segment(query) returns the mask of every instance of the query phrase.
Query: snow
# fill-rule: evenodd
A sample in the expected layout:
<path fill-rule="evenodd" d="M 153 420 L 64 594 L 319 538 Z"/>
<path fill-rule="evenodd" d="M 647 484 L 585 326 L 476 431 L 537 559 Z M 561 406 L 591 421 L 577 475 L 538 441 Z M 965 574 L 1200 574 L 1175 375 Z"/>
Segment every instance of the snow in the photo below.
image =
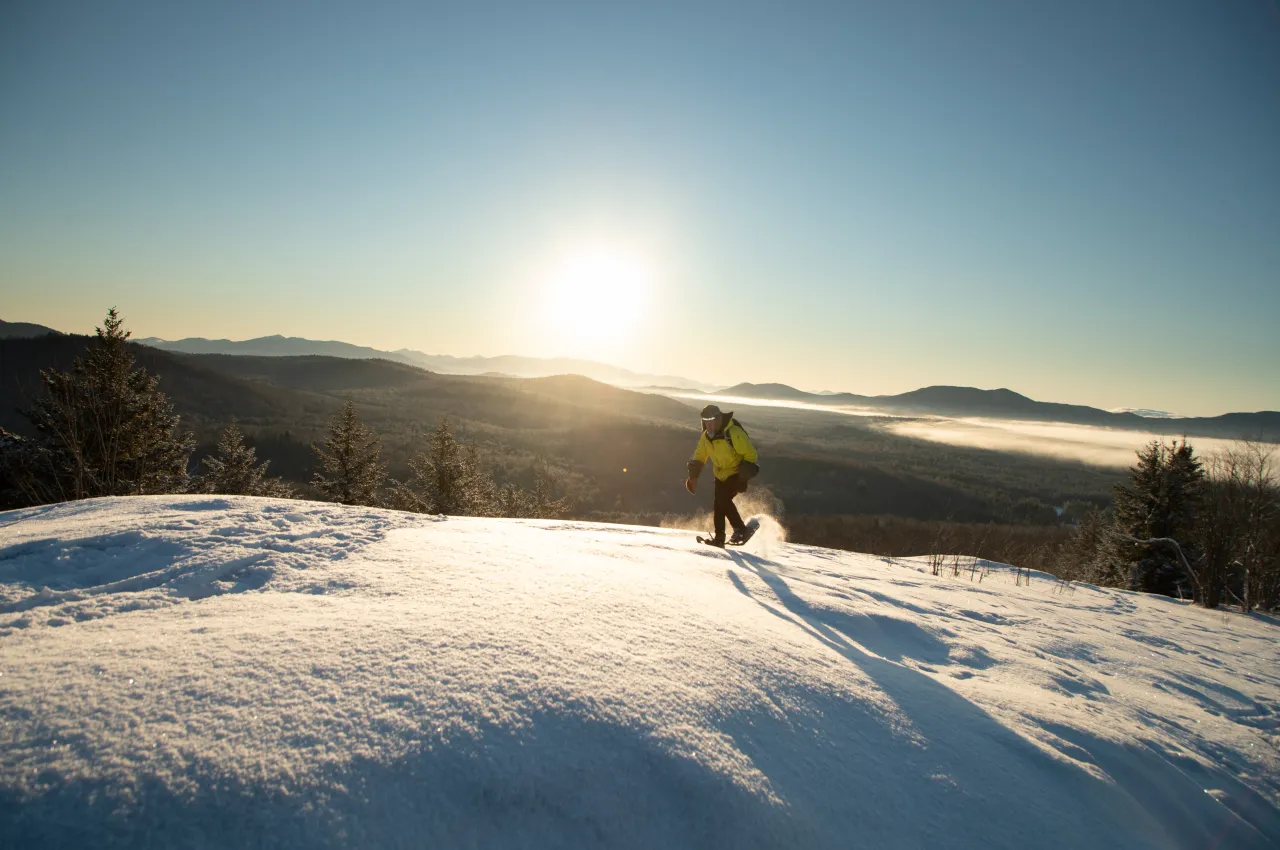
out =
<path fill-rule="evenodd" d="M 994 566 L 986 576 L 932 576 L 922 564 L 782 543 L 768 528 L 739 552 L 700 547 L 686 531 L 564 522 L 439 518 L 316 503 L 229 497 L 143 497 L 70 503 L 0 515 L 0 846 L 63 847 L 592 847 L 1275 847 L 1280 838 L 1280 631 L 1269 619 L 1205 611 L 1171 600 L 1079 585 L 1067 589 L 1039 572 L 1022 585 L 1013 570 Z"/>
<path fill-rule="evenodd" d="M 1156 409 L 1122 407 L 1120 408 L 1112 408 L 1108 412 L 1117 413 L 1131 413 L 1145 418 L 1166 419 L 1174 419 L 1187 418 L 1180 414 Z"/>

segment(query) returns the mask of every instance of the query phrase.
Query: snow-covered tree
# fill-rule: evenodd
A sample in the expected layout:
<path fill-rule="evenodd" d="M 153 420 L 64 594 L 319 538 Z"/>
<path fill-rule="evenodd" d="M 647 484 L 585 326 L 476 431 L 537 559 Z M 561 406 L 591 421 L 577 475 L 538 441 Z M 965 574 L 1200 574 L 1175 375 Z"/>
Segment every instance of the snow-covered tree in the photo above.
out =
<path fill-rule="evenodd" d="M 84 355 L 76 360 L 70 373 L 48 368 L 40 373 L 45 394 L 27 415 L 38 433 L 45 454 L 40 468 L 44 486 L 62 500 L 111 495 L 150 494 L 181 492 L 188 484 L 187 465 L 195 444 L 193 435 L 178 432 L 179 420 L 165 394 L 158 389 L 158 379 L 136 365 L 128 346 L 129 333 L 113 307 Z"/>
<path fill-rule="evenodd" d="M 449 421 L 445 417 L 430 436 L 426 452 L 417 452 L 409 463 L 411 476 L 407 482 L 395 482 L 392 493 L 393 504 L 403 510 L 451 515 L 492 516 L 498 512 L 500 494 L 491 477 L 483 471 L 478 452 L 474 446 L 463 446 L 455 439 Z"/>
<path fill-rule="evenodd" d="M 378 504 L 378 494 L 385 477 L 385 465 L 381 461 L 380 443 L 374 432 L 361 423 L 355 404 L 349 399 L 331 422 L 328 436 L 322 446 L 313 445 L 313 449 L 324 470 L 314 475 L 312 484 L 330 500 L 344 504 L 372 506 Z"/>
<path fill-rule="evenodd" d="M 1070 536 L 1063 546 L 1058 558 L 1059 562 L 1056 574 L 1065 580 L 1080 580 L 1095 583 L 1102 583 L 1099 573 L 1099 555 L 1106 543 L 1111 519 L 1095 507 L 1091 506 L 1080 517 Z"/>
<path fill-rule="evenodd" d="M 199 492 L 233 495 L 265 496 L 287 498 L 292 496 L 292 490 L 278 478 L 270 478 L 266 475 L 269 461 L 257 462 L 255 448 L 245 445 L 242 434 L 234 418 L 219 439 L 216 456 L 207 456 L 201 461 L 206 471 L 193 482 L 193 489 Z"/>
<path fill-rule="evenodd" d="M 499 491 L 492 477 L 483 469 L 477 448 L 473 445 L 469 445 L 464 448 L 462 455 L 463 472 L 461 493 L 462 497 L 463 514 L 471 516 L 498 516 Z"/>
<path fill-rule="evenodd" d="M 497 508 L 497 515 L 503 517 L 525 517 L 534 515 L 534 510 L 527 492 L 511 483 L 507 483 L 501 487 L 498 493 Z"/>
<path fill-rule="evenodd" d="M 433 512 L 445 514 L 458 514 L 464 503 L 463 488 L 466 471 L 460 448 L 453 435 L 447 417 L 440 422 L 430 439 L 427 453 L 416 458 L 418 467 L 413 470 L 423 482 L 426 495 L 433 507 Z"/>
<path fill-rule="evenodd" d="M 555 498 L 553 494 L 557 482 L 550 472 L 545 458 L 538 456 L 533 465 L 533 488 L 530 496 L 531 516 L 538 518 L 558 518 L 569 511 L 569 501 L 567 497 Z"/>

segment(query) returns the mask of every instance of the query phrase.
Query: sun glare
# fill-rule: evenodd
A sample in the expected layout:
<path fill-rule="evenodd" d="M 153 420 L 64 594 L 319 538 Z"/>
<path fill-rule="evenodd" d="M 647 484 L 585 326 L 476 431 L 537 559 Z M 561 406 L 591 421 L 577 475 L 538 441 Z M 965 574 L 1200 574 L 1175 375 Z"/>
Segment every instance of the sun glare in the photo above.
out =
<path fill-rule="evenodd" d="M 588 354 L 622 340 L 641 317 L 646 307 L 652 285 L 651 271 L 637 256 L 614 246 L 595 245 L 577 249 L 565 255 L 550 277 L 543 306 L 544 323 L 548 331 L 557 334 L 557 342 Z"/>

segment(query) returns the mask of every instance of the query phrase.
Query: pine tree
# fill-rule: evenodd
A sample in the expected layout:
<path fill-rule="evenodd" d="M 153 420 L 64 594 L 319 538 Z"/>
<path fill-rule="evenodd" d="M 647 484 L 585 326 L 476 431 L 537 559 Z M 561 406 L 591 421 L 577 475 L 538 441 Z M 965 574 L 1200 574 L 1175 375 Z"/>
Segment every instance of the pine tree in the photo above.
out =
<path fill-rule="evenodd" d="M 1098 566 L 1099 554 L 1106 540 L 1107 520 L 1104 514 L 1095 507 L 1090 507 L 1080 520 L 1063 547 L 1060 556 L 1061 565 L 1055 573 L 1061 578 L 1069 580 L 1080 580 L 1099 583 Z"/>
<path fill-rule="evenodd" d="M 425 513 L 465 516 L 496 516 L 502 498 L 492 478 L 483 470 L 477 449 L 473 446 L 464 446 L 456 441 L 447 417 L 440 423 L 429 439 L 427 451 L 417 453 L 409 462 L 411 476 L 407 482 L 393 482 L 392 504 L 399 509 Z"/>
<path fill-rule="evenodd" d="M 449 515 L 458 515 L 463 504 L 462 483 L 465 473 L 459 447 L 452 433 L 448 419 L 444 417 L 430 439 L 427 455 L 419 455 L 419 468 L 414 470 L 424 483 L 424 490 L 434 512 Z"/>
<path fill-rule="evenodd" d="M 444 512 L 439 510 L 436 496 L 438 485 L 438 478 L 435 465 L 426 453 L 419 451 L 409 459 L 410 479 L 403 483 L 392 478 L 388 504 L 395 509 L 419 513 L 437 514 Z M 446 484 L 453 479 L 446 476 Z"/>
<path fill-rule="evenodd" d="M 549 471 L 545 458 L 539 456 L 535 461 L 533 467 L 533 488 L 530 500 L 532 509 L 532 516 L 539 518 L 558 518 L 568 512 L 569 504 L 567 496 L 556 500 L 552 495 L 555 482 Z"/>
<path fill-rule="evenodd" d="M 58 498 L 76 499 L 100 496 L 182 492 L 188 484 L 187 465 L 195 443 L 193 435 L 177 433 L 179 420 L 165 394 L 158 389 L 158 379 L 136 366 L 128 345 L 129 333 L 113 307 L 83 357 L 76 360 L 70 373 L 48 368 L 40 372 L 45 394 L 27 415 L 40 436 L 44 454 L 41 465 L 42 486 Z"/>
<path fill-rule="evenodd" d="M 378 494 L 385 477 L 385 464 L 380 462 L 380 443 L 373 431 L 361 424 L 356 407 L 349 399 L 331 422 L 329 432 L 323 447 L 311 446 L 324 470 L 315 474 L 311 483 L 330 500 L 349 505 L 374 506 L 378 504 Z"/>
<path fill-rule="evenodd" d="M 279 479 L 266 477 L 269 461 L 257 462 L 255 449 L 244 444 L 242 434 L 234 418 L 221 436 L 217 448 L 217 456 L 206 456 L 202 462 L 206 473 L 195 480 L 193 489 L 199 492 L 233 495 L 243 495 L 288 498 L 292 496 L 292 490 Z"/>
<path fill-rule="evenodd" d="M 1192 538 L 1198 506 L 1203 495 L 1204 472 L 1190 445 L 1185 441 L 1168 445 L 1156 440 L 1137 452 L 1137 463 L 1130 470 L 1130 484 L 1115 487 L 1114 526 L 1108 540 L 1102 566 L 1104 581 L 1136 590 L 1181 597 L 1193 589 L 1183 559 L 1193 563 Z M 1176 541 L 1176 546 L 1163 541 Z"/>
<path fill-rule="evenodd" d="M 507 483 L 498 491 L 496 510 L 498 516 L 512 518 L 534 516 L 534 508 L 526 492 L 513 484 Z"/>
<path fill-rule="evenodd" d="M 41 504 L 57 500 L 56 491 L 50 489 L 41 473 L 48 469 L 48 451 L 34 441 L 12 433 L 0 427 L 0 511 Z"/>
<path fill-rule="evenodd" d="M 473 516 L 498 516 L 499 493 L 493 478 L 483 470 L 478 451 L 474 445 L 467 445 L 462 454 L 462 471 L 461 484 L 462 514 Z"/>

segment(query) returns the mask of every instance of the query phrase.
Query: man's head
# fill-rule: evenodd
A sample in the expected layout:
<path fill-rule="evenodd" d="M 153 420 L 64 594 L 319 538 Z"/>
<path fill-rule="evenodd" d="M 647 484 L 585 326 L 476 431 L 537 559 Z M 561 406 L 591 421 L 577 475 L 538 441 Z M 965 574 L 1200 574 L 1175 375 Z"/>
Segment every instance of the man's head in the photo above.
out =
<path fill-rule="evenodd" d="M 719 407 L 713 404 L 710 404 L 703 408 L 701 414 L 702 426 L 703 430 L 713 434 L 720 430 L 722 423 L 723 415 Z"/>

